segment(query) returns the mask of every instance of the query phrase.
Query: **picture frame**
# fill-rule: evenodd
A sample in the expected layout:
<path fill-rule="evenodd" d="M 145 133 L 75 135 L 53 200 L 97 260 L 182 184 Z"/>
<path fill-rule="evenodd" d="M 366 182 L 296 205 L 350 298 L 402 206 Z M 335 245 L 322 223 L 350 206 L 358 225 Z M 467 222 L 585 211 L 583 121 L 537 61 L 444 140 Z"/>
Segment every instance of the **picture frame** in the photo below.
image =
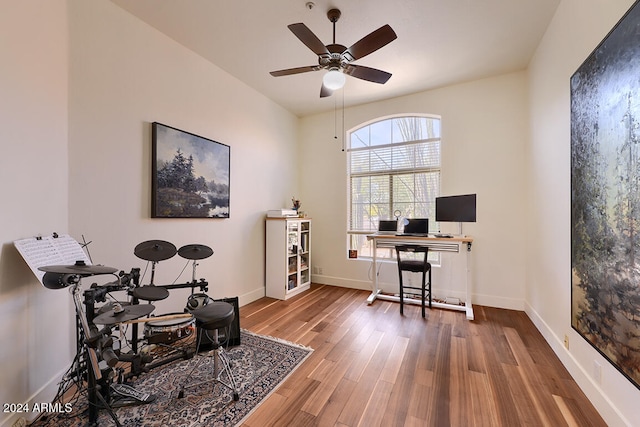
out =
<path fill-rule="evenodd" d="M 640 69 L 640 6 L 637 0 L 622 18 L 572 76 L 570 81 L 571 109 L 571 327 L 638 388 L 640 388 L 640 117 L 640 82 L 637 76 Z"/>
<path fill-rule="evenodd" d="M 230 146 L 216 141 L 157 122 L 152 122 L 152 185 L 151 218 L 229 218 L 230 196 Z"/>

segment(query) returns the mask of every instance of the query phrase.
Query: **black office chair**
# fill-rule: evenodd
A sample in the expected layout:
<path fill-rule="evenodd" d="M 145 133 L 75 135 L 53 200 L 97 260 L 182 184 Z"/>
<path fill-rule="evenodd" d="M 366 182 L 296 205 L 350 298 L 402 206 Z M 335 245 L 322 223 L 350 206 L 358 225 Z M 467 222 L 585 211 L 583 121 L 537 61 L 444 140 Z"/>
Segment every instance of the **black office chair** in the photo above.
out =
<path fill-rule="evenodd" d="M 403 314 L 404 297 L 405 289 L 417 290 L 421 290 L 422 313 L 422 317 L 425 317 L 426 294 L 428 293 L 429 308 L 433 307 L 432 306 L 431 277 L 431 265 L 428 261 L 428 247 L 413 245 L 397 245 L 396 250 L 399 276 L 400 296 L 400 313 Z M 421 287 L 411 286 L 405 286 L 403 283 L 403 271 L 418 273 L 422 273 Z"/>

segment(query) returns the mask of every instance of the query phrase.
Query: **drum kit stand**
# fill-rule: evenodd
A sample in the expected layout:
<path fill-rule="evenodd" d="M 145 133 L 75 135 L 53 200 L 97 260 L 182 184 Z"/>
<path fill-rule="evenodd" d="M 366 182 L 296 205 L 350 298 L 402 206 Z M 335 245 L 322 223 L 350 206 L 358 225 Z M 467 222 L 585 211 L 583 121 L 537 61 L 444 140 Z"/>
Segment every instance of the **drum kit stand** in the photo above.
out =
<path fill-rule="evenodd" d="M 187 359 L 194 356 L 195 348 L 176 348 L 172 344 L 194 333 L 195 318 L 188 312 L 193 308 L 193 302 L 202 303 L 201 298 L 209 300 L 205 293 L 208 289 L 208 281 L 196 279 L 197 261 L 210 257 L 213 253 L 212 249 L 204 245 L 194 244 L 183 246 L 178 250 L 172 243 L 161 240 L 150 240 L 138 244 L 133 251 L 137 257 L 152 263 L 150 284 L 140 286 L 140 268 L 132 268 L 129 274 L 122 271 L 116 274 L 117 269 L 99 265 L 88 265 L 82 261 L 69 265 L 44 266 L 38 269 L 45 272 L 42 280 L 45 287 L 52 289 L 71 288 L 76 314 L 76 354 L 73 364 L 66 377 L 73 377 L 78 388 L 87 387 L 89 426 L 97 426 L 98 409 L 107 410 L 117 426 L 121 426 L 112 408 L 124 406 L 151 403 L 156 397 L 138 390 L 126 384 L 128 379 L 136 377 L 153 369 L 179 359 Z M 156 263 L 172 258 L 176 254 L 192 262 L 192 281 L 180 284 L 154 285 Z M 168 298 L 170 289 L 191 288 L 191 296 L 183 313 L 172 313 L 160 316 L 150 316 L 156 307 L 150 303 Z M 141 322 L 145 324 L 143 341 L 148 345 L 160 345 L 170 349 L 169 355 L 156 360 L 150 354 L 137 350 L 140 339 L 138 327 Z M 82 293 L 84 298 L 81 302 L 80 287 L 83 278 L 108 274 L 117 276 L 117 280 L 101 285 L 93 284 Z M 122 329 L 131 324 L 130 352 L 121 351 L 120 338 L 112 336 L 113 328 Z M 129 302 L 107 301 L 107 296 L 116 291 L 126 291 Z M 201 293 L 193 293 L 198 287 Z M 106 303 L 99 307 L 95 305 L 99 303 Z M 149 302 L 143 305 L 140 301 Z"/>

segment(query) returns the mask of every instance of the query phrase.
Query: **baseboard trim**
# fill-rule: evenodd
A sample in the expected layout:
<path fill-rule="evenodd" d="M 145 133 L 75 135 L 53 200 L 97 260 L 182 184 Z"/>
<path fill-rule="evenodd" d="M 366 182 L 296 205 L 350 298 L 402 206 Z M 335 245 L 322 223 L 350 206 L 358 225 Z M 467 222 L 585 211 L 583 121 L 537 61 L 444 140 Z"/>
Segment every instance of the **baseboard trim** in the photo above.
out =
<path fill-rule="evenodd" d="M 628 426 L 632 425 L 618 409 L 588 373 L 588 372 L 578 361 L 570 351 L 565 348 L 564 343 L 564 338 L 558 337 L 531 305 L 525 303 L 525 312 L 543 336 L 546 341 L 581 389 L 603 418 L 608 425 L 614 426 Z"/>
<path fill-rule="evenodd" d="M 241 307 L 244 305 L 248 304 L 261 298 L 265 297 L 266 293 L 266 288 L 263 286 L 255 289 L 251 291 L 238 296 L 239 300 L 239 306 Z"/>
<path fill-rule="evenodd" d="M 63 375 L 68 371 L 68 367 L 65 367 L 48 380 L 48 381 L 29 397 L 26 402 L 19 402 L 22 403 L 26 403 L 30 409 L 33 408 L 35 403 L 41 404 L 42 403 L 51 403 L 58 390 L 58 385 L 62 379 Z M 0 422 L 0 427 L 8 427 L 10 426 L 21 417 L 30 423 L 40 414 L 31 412 L 33 413 L 18 413 L 10 415 L 9 417 Z"/>
<path fill-rule="evenodd" d="M 343 287 L 347 288 L 363 290 L 372 291 L 371 281 L 366 281 L 361 280 L 347 279 L 338 277 L 322 275 L 314 274 L 312 277 L 312 283 Z"/>
<path fill-rule="evenodd" d="M 520 299 L 507 298 L 497 297 L 479 294 L 473 294 L 473 304 L 483 305 L 493 307 L 524 311 L 524 301 Z M 312 276 L 312 282 L 315 283 L 371 291 L 372 286 L 370 281 L 356 280 L 316 274 Z M 464 301 L 467 295 L 462 291 L 453 291 L 439 288 L 434 286 L 433 291 L 434 297 L 439 298 L 454 297 Z M 380 289 L 385 290 L 398 289 L 398 283 L 391 283 L 381 282 L 379 285 Z"/>

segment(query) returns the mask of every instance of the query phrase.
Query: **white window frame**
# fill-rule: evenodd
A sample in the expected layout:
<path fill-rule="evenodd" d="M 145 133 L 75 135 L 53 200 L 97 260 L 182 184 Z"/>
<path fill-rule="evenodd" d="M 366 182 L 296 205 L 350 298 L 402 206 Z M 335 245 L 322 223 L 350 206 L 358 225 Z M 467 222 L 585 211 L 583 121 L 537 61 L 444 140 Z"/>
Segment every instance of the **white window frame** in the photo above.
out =
<path fill-rule="evenodd" d="M 351 229 L 352 209 L 353 205 L 352 196 L 352 178 L 358 177 L 382 175 L 390 178 L 390 186 L 394 176 L 411 174 L 428 174 L 437 173 L 437 187 L 428 202 L 433 206 L 433 212 L 435 212 L 435 197 L 440 196 L 440 185 L 442 173 L 442 125 L 441 116 L 429 114 L 407 113 L 380 117 L 361 124 L 349 130 L 346 135 L 346 139 L 347 201 L 347 216 L 346 221 L 347 241 L 347 250 L 358 249 L 358 258 L 368 259 L 372 257 L 371 247 L 361 250 L 364 245 L 354 245 L 353 240 L 362 239 L 367 235 L 373 233 L 376 229 L 361 230 Z M 383 148 L 399 148 L 408 146 L 434 142 L 438 144 L 439 155 L 437 168 L 433 166 L 416 168 L 402 168 L 379 171 L 357 172 L 352 174 L 351 167 L 351 153 L 361 151 L 368 151 Z M 423 118 L 439 120 L 439 134 L 435 137 L 410 141 L 372 145 L 368 147 L 351 148 L 351 142 L 352 134 L 366 127 L 377 123 L 405 117 L 410 118 Z M 377 249 L 377 256 L 380 260 L 393 259 L 395 255 L 388 249 Z M 393 219 L 392 215 L 395 209 L 393 205 L 393 188 L 389 187 L 389 200 L 390 217 L 377 219 Z M 429 215 L 429 225 L 430 231 L 436 230 L 435 215 Z M 438 264 L 440 259 L 439 254 L 435 252 L 430 252 L 429 257 L 433 263 Z"/>

